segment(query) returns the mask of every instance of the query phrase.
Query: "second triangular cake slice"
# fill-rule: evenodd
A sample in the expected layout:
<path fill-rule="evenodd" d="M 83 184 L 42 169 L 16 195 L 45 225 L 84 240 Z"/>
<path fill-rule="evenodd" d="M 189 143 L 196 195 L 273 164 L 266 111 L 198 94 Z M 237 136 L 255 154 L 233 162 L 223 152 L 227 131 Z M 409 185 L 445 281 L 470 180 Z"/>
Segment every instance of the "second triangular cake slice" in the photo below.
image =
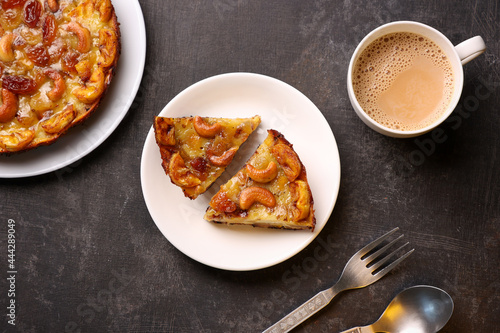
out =
<path fill-rule="evenodd" d="M 268 130 L 268 136 L 251 157 L 243 168 L 225 184 L 221 186 L 219 191 L 214 195 L 206 212 L 204 218 L 208 221 L 231 224 L 251 225 L 257 227 L 292 229 L 314 229 L 315 223 L 312 194 L 309 186 L 305 167 L 290 143 L 277 130 Z"/>

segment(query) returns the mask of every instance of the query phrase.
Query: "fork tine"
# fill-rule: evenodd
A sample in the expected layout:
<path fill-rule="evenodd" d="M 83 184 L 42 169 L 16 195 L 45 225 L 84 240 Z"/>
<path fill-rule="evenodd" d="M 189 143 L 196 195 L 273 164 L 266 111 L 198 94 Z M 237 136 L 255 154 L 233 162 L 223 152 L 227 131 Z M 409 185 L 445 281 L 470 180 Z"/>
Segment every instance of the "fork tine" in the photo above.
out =
<path fill-rule="evenodd" d="M 367 257 L 362 260 L 366 261 L 368 264 L 370 263 L 375 259 L 377 258 L 395 243 L 403 237 L 404 236 L 403 234 L 401 235 L 383 247 Z"/>
<path fill-rule="evenodd" d="M 384 276 L 400 263 L 410 255 L 414 250 L 415 249 L 412 249 L 386 267 L 375 274 L 373 275 L 379 278 L 378 279 L 382 278 Z"/>
<path fill-rule="evenodd" d="M 375 263 L 374 265 L 370 266 L 370 268 L 373 271 L 377 270 L 380 267 L 385 263 L 397 253 L 404 247 L 410 243 L 408 242 L 407 242 L 394 251 L 388 254 L 384 257 Z"/>
<path fill-rule="evenodd" d="M 399 230 L 399 227 L 397 227 L 377 239 L 367 245 L 357 252 L 356 255 L 358 255 L 361 257 L 365 255 L 372 250 L 377 246 L 380 244 L 388 237 L 398 230 Z"/>

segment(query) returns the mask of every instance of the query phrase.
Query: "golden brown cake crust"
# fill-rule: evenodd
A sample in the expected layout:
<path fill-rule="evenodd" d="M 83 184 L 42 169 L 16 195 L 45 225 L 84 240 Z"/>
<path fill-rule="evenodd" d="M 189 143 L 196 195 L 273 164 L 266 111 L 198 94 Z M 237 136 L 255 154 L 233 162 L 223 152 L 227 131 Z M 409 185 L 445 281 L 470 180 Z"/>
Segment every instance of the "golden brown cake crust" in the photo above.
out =
<path fill-rule="evenodd" d="M 257 227 L 292 229 L 314 229 L 315 225 L 314 207 L 314 200 L 307 179 L 306 169 L 290 142 L 280 133 L 275 130 L 268 130 L 268 137 L 258 148 L 242 169 L 225 184 L 221 186 L 220 191 L 213 196 L 204 218 L 209 221 L 221 223 L 251 225 Z"/>
<path fill-rule="evenodd" d="M 0 65 L 2 86 L 1 91 L 2 103 L 0 107 L 0 154 L 26 151 L 44 145 L 50 145 L 71 128 L 87 119 L 97 108 L 108 88 L 114 75 L 121 50 L 119 25 L 114 8 L 109 0 L 2 0 L 0 10 Z"/>

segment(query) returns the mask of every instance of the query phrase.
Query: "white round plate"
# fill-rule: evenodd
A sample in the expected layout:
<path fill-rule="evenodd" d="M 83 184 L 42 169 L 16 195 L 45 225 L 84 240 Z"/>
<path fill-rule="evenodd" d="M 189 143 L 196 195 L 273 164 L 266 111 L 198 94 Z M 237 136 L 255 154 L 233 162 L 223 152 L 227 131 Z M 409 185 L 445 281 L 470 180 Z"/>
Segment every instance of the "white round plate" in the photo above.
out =
<path fill-rule="evenodd" d="M 18 178 L 39 175 L 58 170 L 70 165 L 90 153 L 109 137 L 118 126 L 130 108 L 138 90 L 143 75 L 146 51 L 146 37 L 144 21 L 141 8 L 137 0 L 121 0 L 113 2 L 121 31 L 122 50 L 118 65 L 116 74 L 99 108 L 84 124 L 71 129 L 62 137 L 50 146 L 38 148 L 34 150 L 10 156 L 0 156 L 0 178 Z"/>
<path fill-rule="evenodd" d="M 141 179 L 143 194 L 150 214 L 163 235 L 178 249 L 191 258 L 209 266 L 226 270 L 243 271 L 265 268 L 284 261 L 302 250 L 319 234 L 331 215 L 338 193 L 340 182 L 340 163 L 337 145 L 330 127 L 320 111 L 308 98 L 291 86 L 276 79 L 261 75 L 248 73 L 231 73 L 216 76 L 203 80 L 186 89 L 168 103 L 159 116 L 178 117 L 194 115 L 233 118 L 260 115 L 263 122 L 240 149 L 226 171 L 208 191 L 193 201 L 185 197 L 181 189 L 171 183 L 161 166 L 161 158 L 152 127 L 149 132 L 144 145 L 141 164 Z M 267 129 L 277 129 L 291 142 L 306 168 L 314 200 L 317 223 L 314 231 L 306 230 L 300 231 L 257 228 L 246 226 L 230 226 L 208 222 L 202 219 L 211 198 L 226 181 L 240 169 L 267 135 Z"/>

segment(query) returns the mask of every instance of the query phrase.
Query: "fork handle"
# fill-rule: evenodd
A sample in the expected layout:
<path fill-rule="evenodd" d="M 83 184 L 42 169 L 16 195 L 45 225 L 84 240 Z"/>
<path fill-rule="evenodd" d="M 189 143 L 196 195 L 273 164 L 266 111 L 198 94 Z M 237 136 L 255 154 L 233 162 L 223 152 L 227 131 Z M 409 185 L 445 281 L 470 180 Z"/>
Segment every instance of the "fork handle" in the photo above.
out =
<path fill-rule="evenodd" d="M 332 288 L 320 292 L 304 303 L 290 313 L 279 321 L 264 331 L 262 333 L 283 333 L 288 332 L 320 310 L 328 304 L 340 291 L 333 291 Z"/>

